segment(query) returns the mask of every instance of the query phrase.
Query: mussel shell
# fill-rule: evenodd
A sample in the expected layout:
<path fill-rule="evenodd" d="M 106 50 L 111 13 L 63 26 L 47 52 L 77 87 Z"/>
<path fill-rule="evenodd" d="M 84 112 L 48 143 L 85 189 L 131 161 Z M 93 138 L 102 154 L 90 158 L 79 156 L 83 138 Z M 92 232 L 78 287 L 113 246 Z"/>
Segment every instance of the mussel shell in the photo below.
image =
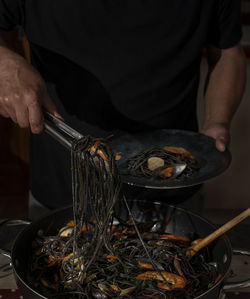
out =
<path fill-rule="evenodd" d="M 97 289 L 92 288 L 94 289 L 92 289 L 92 294 L 93 298 L 100 299 L 107 299 L 108 297 L 106 294 Z"/>

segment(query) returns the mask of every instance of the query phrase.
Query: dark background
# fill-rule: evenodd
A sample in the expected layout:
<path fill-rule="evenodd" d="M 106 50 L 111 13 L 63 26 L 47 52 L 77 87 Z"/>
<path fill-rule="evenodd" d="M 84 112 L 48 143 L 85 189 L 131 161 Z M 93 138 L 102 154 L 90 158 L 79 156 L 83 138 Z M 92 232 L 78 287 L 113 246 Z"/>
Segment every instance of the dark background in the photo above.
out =
<path fill-rule="evenodd" d="M 250 192 L 249 188 L 250 168 L 250 161 L 249 157 L 250 147 L 250 120 L 249 116 L 250 106 L 249 100 L 250 94 L 250 82 L 248 79 L 245 95 L 241 106 L 234 120 L 232 128 L 232 139 L 231 150 L 233 157 L 233 162 L 230 168 L 226 173 L 205 185 L 205 202 L 206 212 L 205 216 L 218 223 L 222 223 L 242 210 L 249 206 Z M 0 219 L 5 218 L 19 218 L 23 219 L 27 218 L 27 213 L 28 207 L 27 203 L 29 184 L 29 131 L 18 128 L 11 120 L 0 117 Z M 243 35 L 242 43 L 247 57 L 248 73 L 250 69 L 249 65 L 250 49 L 250 0 L 242 0 L 242 13 Z M 27 42 L 17 28 L 11 34 L 10 38 L 6 36 L 6 40 L 10 46 L 28 59 L 29 55 Z M 200 90 L 202 91 L 203 87 L 206 70 L 206 64 L 204 59 L 201 65 L 201 77 Z M 201 91 L 198 99 L 200 107 L 198 113 L 201 114 L 202 108 L 201 97 Z"/>

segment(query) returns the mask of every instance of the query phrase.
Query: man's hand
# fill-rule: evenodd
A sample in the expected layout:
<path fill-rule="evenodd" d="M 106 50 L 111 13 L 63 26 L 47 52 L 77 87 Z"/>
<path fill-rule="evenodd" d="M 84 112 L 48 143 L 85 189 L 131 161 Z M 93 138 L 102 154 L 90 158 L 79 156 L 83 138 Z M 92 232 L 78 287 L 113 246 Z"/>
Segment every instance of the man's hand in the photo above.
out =
<path fill-rule="evenodd" d="M 0 46 L 0 114 L 5 117 L 9 117 L 22 128 L 26 128 L 30 127 L 33 133 L 40 133 L 43 129 L 43 116 L 42 107 L 55 116 L 61 118 L 57 111 L 55 106 L 48 95 L 45 83 L 38 72 L 23 58 L 5 47 Z"/>
<path fill-rule="evenodd" d="M 216 147 L 220 152 L 224 152 L 229 145 L 230 143 L 230 136 L 229 129 L 226 125 L 218 123 L 213 123 L 215 124 L 211 124 L 206 127 L 203 128 L 200 132 L 215 139 L 216 141 Z"/>

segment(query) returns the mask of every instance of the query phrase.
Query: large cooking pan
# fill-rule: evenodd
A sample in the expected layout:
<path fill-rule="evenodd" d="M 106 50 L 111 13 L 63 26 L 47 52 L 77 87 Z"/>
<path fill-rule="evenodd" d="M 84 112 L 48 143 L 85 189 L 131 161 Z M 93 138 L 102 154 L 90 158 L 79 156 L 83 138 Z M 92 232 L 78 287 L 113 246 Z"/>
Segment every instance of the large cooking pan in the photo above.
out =
<path fill-rule="evenodd" d="M 17 284 L 21 291 L 25 299 L 30 298 L 34 299 L 47 298 L 37 292 L 31 287 L 32 279 L 30 275 L 28 266 L 31 253 L 31 244 L 41 230 L 47 234 L 54 234 L 68 221 L 72 219 L 72 208 L 68 207 L 54 212 L 47 216 L 26 226 L 16 237 L 9 256 L 11 259 Z M 129 204 L 135 219 L 140 222 L 146 222 L 150 220 L 158 221 L 156 227 L 159 227 L 169 221 L 165 232 L 174 234 L 185 235 L 194 233 L 201 237 L 208 235 L 216 229 L 215 225 L 203 218 L 188 211 L 157 202 L 130 201 Z M 212 299 L 218 298 L 221 291 L 224 285 L 230 269 L 232 254 L 231 244 L 226 236 L 222 236 L 211 244 L 210 243 L 209 250 L 212 261 L 218 264 L 218 272 L 222 274 L 222 278 L 217 284 L 197 298 Z M 122 219 L 126 220 L 129 216 L 125 206 L 121 203 L 116 207 L 116 211 Z M 248 286 L 250 285 L 248 280 Z"/>

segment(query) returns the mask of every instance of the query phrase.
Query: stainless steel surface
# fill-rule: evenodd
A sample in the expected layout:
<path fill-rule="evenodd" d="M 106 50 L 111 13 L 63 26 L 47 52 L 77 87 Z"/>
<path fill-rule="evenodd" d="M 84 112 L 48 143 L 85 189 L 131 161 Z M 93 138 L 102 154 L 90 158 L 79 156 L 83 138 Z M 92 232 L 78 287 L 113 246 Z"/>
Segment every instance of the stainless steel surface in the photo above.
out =
<path fill-rule="evenodd" d="M 64 146 L 69 149 L 71 149 L 72 145 L 72 143 L 75 139 L 79 139 L 83 137 L 80 133 L 75 130 L 59 119 L 47 112 L 45 112 L 44 115 L 44 122 L 45 132 L 46 132 L 50 135 L 56 140 Z"/>
<path fill-rule="evenodd" d="M 246 280 L 248 281 L 245 281 L 237 283 L 228 283 L 224 286 L 224 290 L 239 289 L 243 288 L 247 288 L 250 287 L 250 280 Z"/>
<path fill-rule="evenodd" d="M 244 255 L 249 256 L 250 256 L 250 251 L 242 249 L 233 249 L 233 253 L 236 254 Z"/>
<path fill-rule="evenodd" d="M 227 282 L 223 288 L 224 290 L 228 290 L 237 289 L 246 288 L 250 287 L 250 279 L 246 280 L 237 282 Z M 233 254 L 237 255 L 250 256 L 250 251 L 239 249 L 233 249 Z"/>
<path fill-rule="evenodd" d="M 7 257 L 3 255 L 0 255 L 0 289 L 15 289 L 17 288 L 15 280 L 13 273 L 12 267 L 10 265 L 10 259 Z"/>

